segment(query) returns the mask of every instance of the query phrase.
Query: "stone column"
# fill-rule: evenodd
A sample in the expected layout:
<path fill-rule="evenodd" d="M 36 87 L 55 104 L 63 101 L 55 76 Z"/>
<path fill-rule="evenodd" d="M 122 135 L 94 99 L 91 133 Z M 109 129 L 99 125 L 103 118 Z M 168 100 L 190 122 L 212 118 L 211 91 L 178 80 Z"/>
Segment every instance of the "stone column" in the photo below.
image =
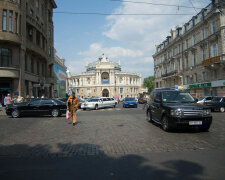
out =
<path fill-rule="evenodd" d="M 27 96 L 25 94 L 24 87 L 25 89 L 25 76 L 24 78 L 25 72 L 24 73 L 25 67 L 25 53 L 26 49 L 24 45 L 21 45 L 19 52 L 20 53 L 19 56 L 20 72 L 19 79 L 19 83 L 18 87 L 19 85 L 18 91 L 19 89 L 19 95 L 23 97 Z"/>
<path fill-rule="evenodd" d="M 222 55 L 222 60 L 225 61 L 225 18 L 224 14 L 221 13 L 219 16 L 220 16 L 220 20 L 221 28 L 220 26 L 221 30 L 221 47 L 222 45 L 221 49 Z M 223 13 L 225 13 L 225 9 L 224 8 L 222 9 Z M 218 47 L 219 49 L 219 45 L 218 43 Z"/>

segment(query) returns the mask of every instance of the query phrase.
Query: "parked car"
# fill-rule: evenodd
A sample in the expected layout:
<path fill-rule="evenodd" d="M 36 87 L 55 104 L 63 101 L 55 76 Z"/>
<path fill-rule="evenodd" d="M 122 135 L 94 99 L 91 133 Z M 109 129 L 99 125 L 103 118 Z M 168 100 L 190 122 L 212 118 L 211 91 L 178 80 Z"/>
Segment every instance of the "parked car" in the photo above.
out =
<path fill-rule="evenodd" d="M 136 100 L 134 99 L 136 98 L 131 97 L 127 97 L 124 99 L 123 106 L 125 108 L 133 107 L 137 108 L 138 106 L 138 104 Z"/>
<path fill-rule="evenodd" d="M 82 102 L 83 104 L 85 101 L 81 99 L 80 98 L 78 108 L 81 109 Z"/>
<path fill-rule="evenodd" d="M 206 103 L 207 102 L 211 102 L 213 98 L 212 96 L 208 96 L 199 98 L 198 99 L 197 103 L 202 104 Z"/>
<path fill-rule="evenodd" d="M 221 112 L 225 112 L 225 97 L 215 97 L 211 100 L 213 101 L 203 103 L 206 105 L 204 106 L 206 106 L 210 108 L 211 108 L 212 111 L 219 110 Z"/>
<path fill-rule="evenodd" d="M 44 99 L 32 99 L 28 102 L 11 104 L 6 108 L 6 114 L 13 117 L 14 118 L 16 118 L 27 115 L 29 116 L 38 115 L 50 115 L 54 117 L 60 116 L 61 114 L 65 114 L 66 112 L 67 106 L 66 108 L 66 103 L 59 100 L 43 98 Z"/>
<path fill-rule="evenodd" d="M 187 126 L 188 127 L 198 126 L 200 128 L 204 131 L 206 131 L 210 128 L 212 121 L 212 116 L 210 112 L 210 108 L 208 108 L 200 104 L 196 103 L 195 99 L 188 93 L 186 92 L 174 90 L 154 90 L 148 103 L 148 107 L 146 113 L 148 122 L 155 122 L 161 124 L 163 131 L 169 131 L 175 128 Z"/>
<path fill-rule="evenodd" d="M 104 97 L 100 98 L 92 98 L 85 102 L 81 104 L 81 108 L 84 110 L 89 109 L 94 109 L 96 110 L 102 108 L 113 107 L 115 108 L 117 103 L 115 102 L 113 98 L 109 98 Z"/>

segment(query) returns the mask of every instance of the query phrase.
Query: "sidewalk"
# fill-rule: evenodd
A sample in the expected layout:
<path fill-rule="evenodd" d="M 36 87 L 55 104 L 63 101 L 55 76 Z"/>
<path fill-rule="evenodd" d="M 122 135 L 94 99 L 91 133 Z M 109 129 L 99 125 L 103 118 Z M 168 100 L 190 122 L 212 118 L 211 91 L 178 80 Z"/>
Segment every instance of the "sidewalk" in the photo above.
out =
<path fill-rule="evenodd" d="M 0 116 L 2 116 L 6 115 L 5 111 L 5 107 L 2 107 L 2 110 L 0 110 Z"/>

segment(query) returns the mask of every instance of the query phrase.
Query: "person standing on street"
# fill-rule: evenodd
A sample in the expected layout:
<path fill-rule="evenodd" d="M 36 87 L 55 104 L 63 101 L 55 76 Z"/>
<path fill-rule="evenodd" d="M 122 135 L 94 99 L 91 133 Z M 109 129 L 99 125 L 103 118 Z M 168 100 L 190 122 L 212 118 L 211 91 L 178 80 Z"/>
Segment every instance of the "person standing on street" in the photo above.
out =
<path fill-rule="evenodd" d="M 11 105 L 11 95 L 9 94 L 5 97 L 5 102 L 7 108 L 10 103 Z"/>
<path fill-rule="evenodd" d="M 75 92 L 72 92 L 72 95 L 68 98 L 67 103 L 67 109 L 70 111 L 72 119 L 73 126 L 75 126 L 76 120 L 76 112 L 78 108 L 79 103 L 79 99 L 75 96 Z"/>

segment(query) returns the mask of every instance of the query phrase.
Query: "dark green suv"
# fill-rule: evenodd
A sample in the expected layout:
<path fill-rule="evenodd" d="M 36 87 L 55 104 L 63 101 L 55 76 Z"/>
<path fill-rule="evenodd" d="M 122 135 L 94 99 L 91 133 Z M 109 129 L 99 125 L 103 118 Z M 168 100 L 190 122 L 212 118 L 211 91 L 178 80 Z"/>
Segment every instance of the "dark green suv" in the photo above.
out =
<path fill-rule="evenodd" d="M 180 127 L 197 126 L 204 131 L 208 131 L 212 122 L 212 117 L 210 109 L 200 104 L 197 104 L 195 99 L 188 93 L 183 91 L 163 89 L 158 90 L 154 90 L 148 103 L 148 107 L 146 112 L 147 116 L 147 120 L 150 122 L 154 121 L 155 122 L 161 124 L 164 131 L 169 131 L 176 128 Z"/>

